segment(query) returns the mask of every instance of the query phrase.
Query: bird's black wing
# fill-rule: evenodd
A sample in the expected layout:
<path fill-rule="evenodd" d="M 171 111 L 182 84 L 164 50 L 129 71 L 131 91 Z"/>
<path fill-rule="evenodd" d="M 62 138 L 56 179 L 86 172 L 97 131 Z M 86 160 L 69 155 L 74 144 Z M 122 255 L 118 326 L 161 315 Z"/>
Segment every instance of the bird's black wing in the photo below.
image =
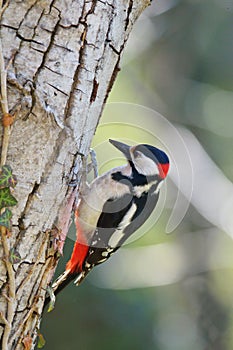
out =
<path fill-rule="evenodd" d="M 133 217 L 132 218 L 131 222 L 124 230 L 124 235 L 120 242 L 119 243 L 119 247 L 135 232 L 144 224 L 149 217 L 153 211 L 158 201 L 159 195 L 159 191 L 158 193 L 150 192 L 149 190 L 149 193 L 143 194 L 140 198 L 134 197 L 134 199 L 133 199 L 137 207 L 137 209 Z"/>
<path fill-rule="evenodd" d="M 103 209 L 98 221 L 96 229 L 91 241 L 89 244 L 90 246 L 89 252 L 86 261 L 86 266 L 92 265 L 90 267 L 91 269 L 93 265 L 104 262 L 110 256 L 110 249 L 109 242 L 111 238 L 116 231 L 125 216 L 129 211 L 133 204 L 133 194 L 128 193 L 117 199 L 112 198 L 106 201 L 103 207 Z"/>
<path fill-rule="evenodd" d="M 99 264 L 107 260 L 112 254 L 114 252 L 145 222 L 151 214 L 158 200 L 159 194 L 150 191 L 147 193 L 143 193 L 141 197 L 137 197 L 132 194 L 126 194 L 120 198 L 116 199 L 111 199 L 106 202 L 103 208 L 103 210 L 98 221 L 96 230 L 93 236 L 86 262 L 86 268 L 90 269 L 95 265 Z M 133 206 L 137 206 L 128 224 L 122 232 L 122 235 L 116 246 L 111 246 L 109 243 L 112 236 L 116 233 L 118 227 L 119 230 L 119 225 Z"/>

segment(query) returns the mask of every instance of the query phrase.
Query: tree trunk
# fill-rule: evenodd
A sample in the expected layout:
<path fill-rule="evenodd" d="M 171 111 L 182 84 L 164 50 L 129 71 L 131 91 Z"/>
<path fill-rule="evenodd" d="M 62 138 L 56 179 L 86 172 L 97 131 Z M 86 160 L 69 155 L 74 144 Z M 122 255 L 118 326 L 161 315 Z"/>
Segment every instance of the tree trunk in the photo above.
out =
<path fill-rule="evenodd" d="M 0 249 L 0 285 L 1 289 L 0 302 L 0 335 L 3 350 L 10 349 L 29 349 L 35 346 L 46 289 L 53 275 L 69 226 L 71 213 L 77 190 L 67 185 L 71 179 L 79 181 L 82 164 L 82 155 L 87 155 L 104 104 L 119 69 L 119 62 L 132 26 L 141 12 L 151 2 L 147 0 L 110 0 L 106 1 L 62 0 L 11 0 L 3 2 L 4 10 L 1 21 L 1 37 L 5 66 L 7 66 L 7 88 L 9 109 L 10 113 L 15 115 L 15 121 L 11 131 L 7 160 L 18 180 L 13 194 L 19 202 L 13 211 L 11 236 L 3 237 Z M 9 259 L 13 248 L 16 255 L 20 255 L 19 260 Z"/>

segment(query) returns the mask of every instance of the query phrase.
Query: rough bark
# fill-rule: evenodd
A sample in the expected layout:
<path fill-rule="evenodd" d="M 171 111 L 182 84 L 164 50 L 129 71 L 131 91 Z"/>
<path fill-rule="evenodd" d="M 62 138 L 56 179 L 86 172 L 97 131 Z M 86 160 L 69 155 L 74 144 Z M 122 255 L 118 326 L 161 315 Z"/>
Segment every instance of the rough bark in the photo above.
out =
<path fill-rule="evenodd" d="M 18 180 L 14 195 L 18 201 L 18 205 L 13 211 L 13 224 L 11 237 L 7 238 L 8 249 L 15 248 L 22 258 L 18 263 L 13 264 L 13 283 L 15 290 L 15 299 L 9 295 L 9 272 L 6 267 L 9 259 L 2 244 L 0 247 L 0 310 L 1 314 L 0 336 L 3 340 L 11 306 L 13 313 L 13 319 L 10 323 L 10 335 L 6 349 L 24 349 L 32 341 L 35 345 L 46 288 L 53 275 L 68 227 L 76 190 L 68 185 L 71 179 L 78 179 L 82 165 L 82 155 L 87 155 L 104 104 L 119 69 L 119 62 L 132 26 L 143 9 L 149 4 L 150 0 L 110 0 L 106 1 L 62 0 L 12 0 L 3 2 L 6 6 L 1 22 L 1 37 L 5 64 L 8 65 L 8 95 L 10 112 L 16 116 L 11 132 L 7 160 Z"/>

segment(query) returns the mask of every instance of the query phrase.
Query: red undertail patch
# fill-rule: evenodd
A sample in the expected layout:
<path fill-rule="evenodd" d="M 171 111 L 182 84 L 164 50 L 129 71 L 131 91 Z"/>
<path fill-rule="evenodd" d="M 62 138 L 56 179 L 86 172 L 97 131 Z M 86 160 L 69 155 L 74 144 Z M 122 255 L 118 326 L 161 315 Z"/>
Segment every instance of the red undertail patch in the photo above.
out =
<path fill-rule="evenodd" d="M 76 210 L 75 217 L 76 226 L 77 234 L 77 239 L 75 243 L 71 257 L 66 266 L 66 270 L 69 270 L 71 274 L 72 273 L 78 273 L 82 271 L 84 261 L 85 261 L 89 248 L 85 243 L 85 239 L 82 234 L 81 229 L 78 223 L 78 214 Z"/>

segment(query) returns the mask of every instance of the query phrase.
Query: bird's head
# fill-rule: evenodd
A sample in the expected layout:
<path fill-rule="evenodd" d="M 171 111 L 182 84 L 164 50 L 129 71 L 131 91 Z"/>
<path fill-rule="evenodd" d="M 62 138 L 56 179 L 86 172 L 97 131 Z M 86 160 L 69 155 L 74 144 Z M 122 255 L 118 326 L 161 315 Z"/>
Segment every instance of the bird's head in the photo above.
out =
<path fill-rule="evenodd" d="M 134 146 L 128 146 L 128 145 L 115 140 L 109 139 L 110 143 L 114 145 L 117 149 L 121 151 L 132 166 L 136 169 L 139 174 L 146 176 L 151 176 L 158 175 L 162 179 L 166 178 L 169 168 L 169 159 L 165 152 L 153 146 L 145 144 L 141 144 Z"/>

